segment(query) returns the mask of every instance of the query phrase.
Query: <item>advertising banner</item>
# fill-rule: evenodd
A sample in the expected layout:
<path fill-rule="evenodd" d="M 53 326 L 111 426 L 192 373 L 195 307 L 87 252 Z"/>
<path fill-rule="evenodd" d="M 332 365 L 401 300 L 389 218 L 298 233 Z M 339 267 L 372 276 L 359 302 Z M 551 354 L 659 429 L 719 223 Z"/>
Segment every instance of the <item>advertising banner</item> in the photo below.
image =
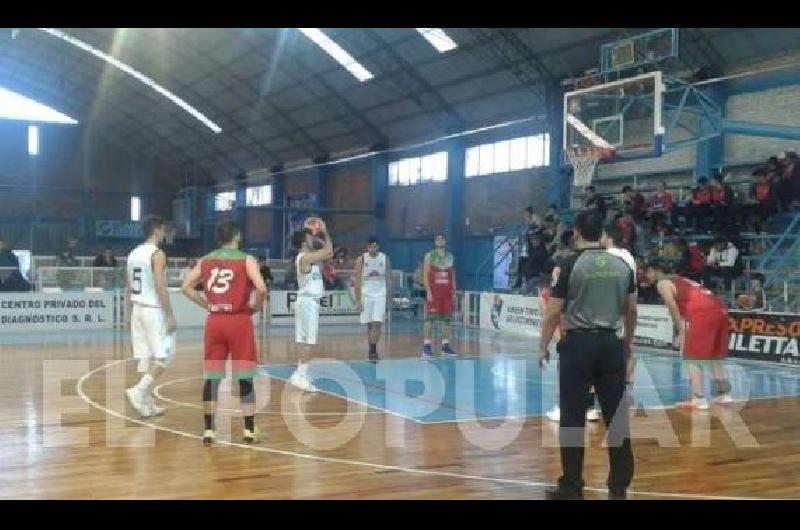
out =
<path fill-rule="evenodd" d="M 0 332 L 59 331 L 70 330 L 111 329 L 114 325 L 114 292 L 88 293 L 51 293 L 32 292 L 28 293 L 0 293 Z"/>

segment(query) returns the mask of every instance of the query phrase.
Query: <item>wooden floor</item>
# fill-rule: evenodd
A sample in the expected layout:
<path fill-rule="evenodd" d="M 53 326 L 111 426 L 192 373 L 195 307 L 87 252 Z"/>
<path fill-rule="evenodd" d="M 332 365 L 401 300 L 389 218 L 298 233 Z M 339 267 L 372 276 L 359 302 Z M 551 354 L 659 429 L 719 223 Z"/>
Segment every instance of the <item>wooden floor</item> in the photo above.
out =
<path fill-rule="evenodd" d="M 484 450 L 468 442 L 457 423 L 423 425 L 404 421 L 405 443 L 401 446 L 387 444 L 387 415 L 372 408 L 365 414 L 344 414 L 349 403 L 330 395 L 305 396 L 274 379 L 269 385 L 270 401 L 256 422 L 269 438 L 257 446 L 238 445 L 242 419 L 233 417 L 231 442 L 205 449 L 200 442 L 201 341 L 189 338 L 179 341 L 178 358 L 158 383 L 168 409 L 166 416 L 142 422 L 124 401 L 123 390 L 137 380 L 126 337 L 83 334 L 12 341 L 0 339 L 0 437 L 0 498 L 38 498 L 315 499 L 538 499 L 560 473 L 556 425 L 540 418 L 528 418 L 516 440 L 502 449 Z M 631 498 L 800 498 L 800 398 L 753 401 L 740 412 L 759 447 L 739 448 L 717 418 L 712 420 L 708 442 L 692 445 L 692 415 L 678 411 L 666 412 L 679 440 L 678 447 L 665 447 L 651 439 L 634 439 L 636 471 Z M 607 462 L 601 427 L 591 425 L 585 463 L 586 497 L 604 499 Z M 344 359 L 361 357 L 365 340 L 354 333 L 326 337 L 323 355 Z M 286 363 L 295 360 L 290 336 L 262 336 L 259 347 L 263 363 Z M 382 348 L 392 358 L 413 356 L 420 345 L 413 333 L 394 336 Z M 463 353 L 492 356 L 494 346 L 469 335 L 456 343 Z M 334 449 L 325 449 L 331 428 L 354 427 L 352 440 Z M 280 415 L 280 400 L 285 399 L 284 410 L 306 411 L 306 419 L 297 414 Z M 652 418 L 635 417 L 633 425 L 643 429 Z"/>

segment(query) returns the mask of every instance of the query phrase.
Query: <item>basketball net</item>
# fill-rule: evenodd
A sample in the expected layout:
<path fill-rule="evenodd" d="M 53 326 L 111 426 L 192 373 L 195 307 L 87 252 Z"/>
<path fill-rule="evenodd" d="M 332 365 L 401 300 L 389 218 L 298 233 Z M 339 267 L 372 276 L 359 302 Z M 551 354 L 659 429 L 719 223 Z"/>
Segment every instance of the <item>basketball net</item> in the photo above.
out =
<path fill-rule="evenodd" d="M 588 186 L 591 182 L 597 165 L 600 160 L 610 157 L 612 150 L 607 148 L 599 147 L 592 147 L 588 148 L 576 148 L 568 149 L 566 153 L 568 160 L 572 166 L 574 175 L 573 178 L 574 186 L 582 188 Z"/>

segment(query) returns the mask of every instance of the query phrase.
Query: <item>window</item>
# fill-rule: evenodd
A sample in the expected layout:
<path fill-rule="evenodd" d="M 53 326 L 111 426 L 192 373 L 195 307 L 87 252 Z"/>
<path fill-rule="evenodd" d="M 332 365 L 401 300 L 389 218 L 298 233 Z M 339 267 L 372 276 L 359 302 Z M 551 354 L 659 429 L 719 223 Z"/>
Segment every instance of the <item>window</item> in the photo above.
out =
<path fill-rule="evenodd" d="M 421 175 L 423 181 L 436 181 L 438 182 L 445 181 L 447 177 L 447 153 L 443 151 L 422 157 L 422 168 Z"/>
<path fill-rule="evenodd" d="M 421 178 L 421 158 L 412 158 L 407 160 L 409 167 L 409 184 L 416 184 L 420 182 Z"/>
<path fill-rule="evenodd" d="M 525 169 L 526 155 L 526 140 L 525 136 L 520 138 L 517 138 L 510 141 L 509 152 L 510 156 L 509 171 L 515 171 Z"/>
<path fill-rule="evenodd" d="M 474 146 L 466 149 L 465 166 L 465 175 L 468 177 L 478 175 L 479 171 L 479 146 Z"/>
<path fill-rule="evenodd" d="M 388 172 L 390 186 L 404 186 L 416 184 L 423 182 L 444 182 L 447 178 L 447 153 L 443 151 L 419 157 L 415 157 L 398 160 L 389 163 Z"/>
<path fill-rule="evenodd" d="M 130 215 L 131 221 L 140 221 L 141 217 L 141 201 L 140 197 L 136 196 L 131 196 L 131 202 Z"/>
<path fill-rule="evenodd" d="M 545 133 L 537 135 L 517 138 L 474 146 L 467 148 L 465 155 L 465 176 L 470 177 L 548 166 L 550 162 L 549 157 L 549 134 Z"/>
<path fill-rule="evenodd" d="M 246 206 L 259 206 L 270 205 L 272 202 L 272 185 L 261 185 L 263 186 L 250 187 L 246 189 Z"/>
<path fill-rule="evenodd" d="M 485 144 L 480 146 L 479 151 L 479 174 L 484 175 L 489 174 L 494 172 L 494 144 Z"/>
<path fill-rule="evenodd" d="M 494 173 L 509 172 L 510 156 L 509 141 L 502 141 L 494 144 Z"/>
<path fill-rule="evenodd" d="M 33 156 L 37 156 L 39 153 L 39 130 L 37 126 L 28 126 L 28 151 L 29 155 Z"/>
<path fill-rule="evenodd" d="M 215 197 L 215 211 L 228 211 L 233 209 L 235 205 L 236 201 L 236 195 L 235 191 L 218 192 Z"/>

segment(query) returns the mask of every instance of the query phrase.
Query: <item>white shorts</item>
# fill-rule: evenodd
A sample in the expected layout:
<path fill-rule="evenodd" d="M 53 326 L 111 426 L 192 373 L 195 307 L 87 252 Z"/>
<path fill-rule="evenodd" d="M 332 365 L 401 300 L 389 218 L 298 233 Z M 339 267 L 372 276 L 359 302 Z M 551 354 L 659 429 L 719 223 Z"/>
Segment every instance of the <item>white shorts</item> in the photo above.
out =
<path fill-rule="evenodd" d="M 376 322 L 383 322 L 385 317 L 386 309 L 386 296 L 384 295 L 380 296 L 362 295 L 363 310 L 360 315 L 360 320 L 361 324 L 366 324 Z"/>
<path fill-rule="evenodd" d="M 162 309 L 160 308 L 142 306 L 134 304 L 131 317 L 131 339 L 134 358 L 140 360 L 139 371 L 147 371 L 150 359 L 157 359 L 167 364 L 175 354 L 175 334 L 167 334 L 166 327 L 166 320 Z"/>
<path fill-rule="evenodd" d="M 305 344 L 316 345 L 319 326 L 320 303 L 316 298 L 305 296 L 299 296 L 296 301 L 295 308 L 295 318 L 296 342 Z"/>

